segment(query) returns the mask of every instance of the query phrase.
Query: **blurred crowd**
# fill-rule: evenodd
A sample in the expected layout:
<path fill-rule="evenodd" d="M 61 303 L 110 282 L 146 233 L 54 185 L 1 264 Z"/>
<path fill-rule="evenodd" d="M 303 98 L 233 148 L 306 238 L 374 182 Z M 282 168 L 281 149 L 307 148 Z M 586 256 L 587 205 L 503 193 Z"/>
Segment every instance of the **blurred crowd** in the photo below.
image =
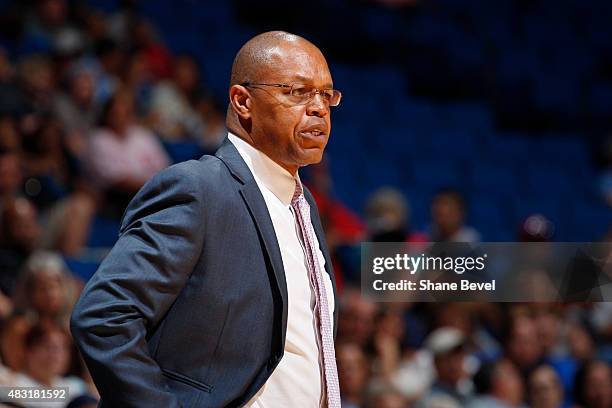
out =
<path fill-rule="evenodd" d="M 67 319 L 84 282 L 70 271 L 65 260 L 81 256 L 85 250 L 95 216 L 101 216 L 118 221 L 131 198 L 152 175 L 172 163 L 171 146 L 187 144 L 197 155 L 214 151 L 225 135 L 224 112 L 202 85 L 199 63 L 191 55 L 174 55 L 159 41 L 152 25 L 135 12 L 130 1 L 115 13 L 107 15 L 82 5 L 61 0 L 14 2 L 3 10 L 0 32 L 0 329 L 0 383 L 4 385 L 68 387 L 70 399 L 81 396 L 69 406 L 96 406 L 97 392 L 70 338 Z M 44 406 L 66 406 L 62 402 Z"/>
<path fill-rule="evenodd" d="M 177 160 L 175 146 L 187 146 L 198 155 L 214 151 L 225 136 L 223 106 L 206 90 L 198 60 L 191 55 L 175 55 L 160 39 L 152 23 L 138 13 L 132 1 L 124 1 L 118 11 L 109 14 L 64 0 L 15 1 L 0 18 L 0 385 L 68 387 L 71 402 L 49 403 L 44 406 L 95 407 L 99 395 L 70 337 L 67 319 L 84 283 L 68 266 L 68 260 L 83 256 L 96 216 L 119 220 L 129 200 L 152 175 Z M 360 241 L 479 241 L 479 233 L 466 223 L 467 203 L 458 191 L 441 190 L 431 202 L 431 226 L 426 232 L 411 229 L 409 201 L 397 190 L 385 187 L 373 193 L 362 218 L 334 199 L 329 172 L 324 162 L 303 174 L 318 201 L 339 281 L 340 311 L 336 352 L 344 407 L 437 408 L 468 407 L 612 407 L 612 307 L 608 304 L 378 304 L 369 301 L 358 292 L 359 266 L 353 254 Z M 554 228 L 545 217 L 535 214 L 517 228 L 517 241 L 551 241 Z"/>
<path fill-rule="evenodd" d="M 342 298 L 337 347 L 339 374 L 344 406 L 350 407 L 483 408 L 520 407 L 612 407 L 612 374 L 608 360 L 603 359 L 601 352 L 610 338 L 610 308 L 604 305 L 554 304 L 499 304 L 485 303 L 423 304 L 375 304 L 367 301 L 356 291 L 346 290 Z"/>
<path fill-rule="evenodd" d="M 479 232 L 466 224 L 466 202 L 458 191 L 444 190 L 435 195 L 431 204 L 431 227 L 422 233 L 411 228 L 409 202 L 399 191 L 389 187 L 380 188 L 369 198 L 363 223 L 341 204 L 320 193 L 328 184 L 317 169 L 311 173 L 311 186 L 319 203 L 341 293 L 336 352 L 343 403 L 345 407 L 418 408 L 511 408 L 612 407 L 612 303 L 567 302 L 563 303 L 446 303 L 372 302 L 360 292 L 359 250 L 354 244 L 364 240 L 371 242 L 478 242 Z M 543 215 L 533 214 L 517 227 L 516 242 L 548 242 L 554 238 L 554 225 Z"/>

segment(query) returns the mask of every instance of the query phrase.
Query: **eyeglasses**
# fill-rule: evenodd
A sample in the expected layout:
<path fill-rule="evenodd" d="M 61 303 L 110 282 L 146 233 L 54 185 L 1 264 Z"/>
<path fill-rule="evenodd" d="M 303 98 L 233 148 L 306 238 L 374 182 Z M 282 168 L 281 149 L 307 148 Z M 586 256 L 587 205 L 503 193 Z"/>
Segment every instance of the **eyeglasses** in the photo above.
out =
<path fill-rule="evenodd" d="M 288 89 L 289 91 L 285 94 L 292 103 L 298 105 L 307 103 L 314 98 L 315 94 L 319 94 L 330 107 L 335 107 L 339 105 L 342 98 L 342 94 L 340 91 L 333 89 L 319 89 L 301 84 L 294 84 L 290 85 L 286 84 L 252 83 L 245 82 L 240 85 L 247 87 L 265 86 Z"/>

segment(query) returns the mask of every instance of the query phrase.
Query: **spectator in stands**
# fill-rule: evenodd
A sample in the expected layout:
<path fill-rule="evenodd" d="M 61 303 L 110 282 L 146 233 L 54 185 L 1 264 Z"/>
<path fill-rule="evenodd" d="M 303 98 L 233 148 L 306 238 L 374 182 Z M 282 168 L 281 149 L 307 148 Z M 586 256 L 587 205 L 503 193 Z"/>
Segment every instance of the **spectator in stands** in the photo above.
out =
<path fill-rule="evenodd" d="M 1 291 L 0 292 L 0 322 L 5 319 L 9 317 L 12 313 L 14 308 L 13 307 L 13 303 L 11 299 L 11 298 L 6 295 Z"/>
<path fill-rule="evenodd" d="M 329 157 L 324 155 L 323 160 L 317 165 L 304 168 L 301 177 L 311 191 L 316 201 L 335 273 L 337 290 L 341 293 L 346 282 L 358 283 L 360 278 L 359 260 L 360 256 L 358 243 L 365 238 L 365 226 L 358 215 L 341 202 L 334 194 L 329 165 Z"/>
<path fill-rule="evenodd" d="M 148 114 L 150 101 L 154 83 L 150 68 L 142 52 L 136 52 L 129 57 L 125 71 L 123 73 L 122 79 L 123 87 L 131 91 L 135 98 L 135 106 L 136 114 L 140 117 L 144 117 Z"/>
<path fill-rule="evenodd" d="M 65 0 L 42 0 L 37 2 L 35 12 L 30 14 L 27 19 L 26 27 L 28 35 L 32 41 L 37 43 L 40 51 L 50 52 L 60 40 L 69 36 L 79 36 L 78 30 L 69 23 L 68 16 L 68 8 Z"/>
<path fill-rule="evenodd" d="M 74 398 L 87 392 L 86 384 L 76 376 L 64 377 L 70 364 L 70 354 L 71 340 L 67 333 L 57 325 L 48 322 L 38 324 L 31 328 L 25 339 L 25 361 L 23 373 L 17 377 L 13 386 L 28 387 L 67 387 L 70 398 Z M 49 402 L 47 407 L 65 407 L 69 401 L 55 403 Z"/>
<path fill-rule="evenodd" d="M 0 150 L 0 290 L 6 294 L 10 294 L 18 268 L 23 260 L 23 256 L 18 256 L 22 252 L 13 240 L 15 224 L 11 221 L 11 217 L 16 209 L 15 204 L 15 199 L 21 195 L 21 190 L 23 179 L 22 168 L 19 156 L 16 149 L 9 150 Z M 8 225 L 4 224 L 8 221 Z"/>
<path fill-rule="evenodd" d="M 543 360 L 548 364 L 544 367 L 549 366 L 555 370 L 560 386 L 570 391 L 573 381 L 574 374 L 581 362 L 592 356 L 593 346 L 591 338 L 578 322 L 564 323 L 563 311 L 559 306 L 542 304 L 532 308 L 535 312 L 534 319 L 537 329 L 537 336 L 541 345 Z M 529 378 L 529 382 L 532 382 L 533 374 Z"/>
<path fill-rule="evenodd" d="M 494 363 L 483 365 L 475 376 L 474 381 L 478 395 L 469 402 L 467 408 L 510 408 L 523 407 L 524 387 L 522 379 L 518 371 L 512 362 L 506 359 L 500 359 Z"/>
<path fill-rule="evenodd" d="M 88 237 L 90 224 L 95 210 L 95 202 L 88 189 L 82 181 L 79 167 L 70 160 L 61 123 L 50 115 L 36 118 L 36 127 L 23 136 L 24 153 L 22 161 L 26 180 L 24 191 L 36 204 L 43 226 L 42 247 L 60 251 L 64 254 L 74 256 L 80 252 Z"/>
<path fill-rule="evenodd" d="M 84 8 L 80 11 L 85 14 L 82 19 L 83 28 L 86 39 L 86 48 L 91 49 L 93 44 L 94 44 L 106 37 L 109 32 L 108 25 L 108 19 L 103 11 L 96 9 L 88 9 Z"/>
<path fill-rule="evenodd" d="M 339 303 L 340 309 L 338 324 L 337 340 L 352 342 L 364 348 L 370 341 L 374 326 L 374 321 L 377 310 L 377 305 L 363 297 L 358 289 L 351 288 L 347 288 L 342 295 Z"/>
<path fill-rule="evenodd" d="M 366 217 L 371 241 L 388 242 L 404 242 L 415 243 L 428 241 L 428 237 L 424 234 L 413 231 L 410 224 L 410 212 L 409 203 L 401 192 L 391 187 L 383 187 L 378 190 L 370 197 L 366 206 Z"/>
<path fill-rule="evenodd" d="M 587 330 L 582 325 L 575 323 L 569 325 L 567 336 L 568 345 L 570 354 L 577 362 L 582 363 L 586 362 L 594 358 L 596 349 L 594 342 Z"/>
<path fill-rule="evenodd" d="M 442 190 L 436 194 L 432 202 L 431 209 L 432 224 L 431 233 L 431 240 L 438 242 L 448 241 L 455 242 L 476 242 L 480 241 L 480 234 L 473 228 L 465 225 L 466 211 L 466 204 L 464 198 L 459 192 L 452 190 Z"/>
<path fill-rule="evenodd" d="M 365 408 L 408 408 L 412 405 L 409 405 L 407 400 L 403 397 L 401 393 L 391 385 L 386 383 L 370 386 L 367 392 Z M 436 406 L 441 408 L 441 406 Z"/>
<path fill-rule="evenodd" d="M 68 194 L 71 186 L 73 176 L 65 153 L 63 141 L 63 129 L 61 123 L 49 115 L 37 115 L 33 121 L 31 130 L 22 134 L 22 142 L 23 152 L 21 161 L 23 166 L 24 176 L 27 180 L 25 192 L 34 202 L 40 212 L 50 208 L 54 203 Z"/>
<path fill-rule="evenodd" d="M 25 198 L 13 198 L 6 203 L 3 207 L 0 216 L 0 283 L 2 291 L 8 295 L 12 295 L 18 272 L 32 252 L 38 247 L 41 230 L 40 226 L 37 221 L 37 213 L 33 204 Z"/>
<path fill-rule="evenodd" d="M 365 389 L 370 375 L 370 369 L 368 360 L 363 350 L 359 345 L 349 342 L 342 342 L 337 345 L 336 350 L 339 380 L 340 389 L 342 390 L 342 406 L 348 408 L 358 408 L 363 406 Z"/>
<path fill-rule="evenodd" d="M 534 322 L 536 325 L 537 333 L 541 346 L 543 355 L 549 357 L 557 356 L 563 353 L 561 341 L 561 324 L 560 317 L 553 309 L 542 306 L 535 311 Z"/>
<path fill-rule="evenodd" d="M 373 361 L 373 377 L 370 385 L 374 388 L 389 386 L 396 392 L 400 393 L 404 400 L 411 402 L 417 401 L 427 393 L 434 379 L 434 369 L 431 356 L 426 350 L 414 350 L 405 346 L 406 324 L 403 314 L 405 309 L 402 304 L 389 303 L 377 316 L 372 342 L 372 347 L 375 353 L 375 357 Z"/>
<path fill-rule="evenodd" d="M 531 371 L 543 361 L 543 350 L 541 340 L 538 334 L 536 323 L 532 317 L 528 315 L 511 316 L 508 326 L 508 331 L 504 337 L 506 342 L 505 346 L 506 355 L 517 367 L 525 379 Z"/>
<path fill-rule="evenodd" d="M 221 144 L 227 133 L 222 103 L 211 95 L 203 95 L 202 97 L 198 98 L 195 104 L 195 108 L 200 116 L 204 124 L 204 128 L 200 143 L 203 149 L 211 152 L 216 151 Z"/>
<path fill-rule="evenodd" d="M 118 2 L 119 8 L 107 18 L 107 28 L 108 34 L 112 39 L 118 43 L 129 43 L 130 27 L 134 25 L 137 20 L 141 18 L 138 8 L 139 0 L 121 0 Z"/>
<path fill-rule="evenodd" d="M 169 165 L 170 161 L 162 146 L 149 130 L 137 124 L 134 115 L 134 102 L 133 95 L 128 91 L 123 90 L 116 93 L 107 104 L 103 112 L 102 127 L 93 132 L 89 145 L 88 157 L 91 173 L 97 185 L 106 195 L 106 210 L 112 217 L 119 218 L 134 194 L 141 188 L 144 183 L 158 171 Z"/>
<path fill-rule="evenodd" d="M 122 48 L 114 41 L 106 37 L 97 41 L 93 46 L 93 56 L 85 56 L 73 65 L 73 69 L 85 69 L 92 73 L 96 86 L 95 88 L 94 99 L 97 104 L 104 105 L 117 90 L 120 86 L 120 77 L 125 65 L 125 54 Z"/>
<path fill-rule="evenodd" d="M 0 47 L 0 84 L 5 84 L 13 79 L 14 71 L 13 67 L 7 54 L 4 48 Z"/>
<path fill-rule="evenodd" d="M 397 372 L 402 356 L 401 344 L 405 331 L 401 305 L 390 304 L 380 310 L 376 318 L 374 332 L 372 336 L 372 345 L 376 355 L 375 365 L 378 366 L 374 374 L 387 380 L 392 380 Z"/>
<path fill-rule="evenodd" d="M 432 304 L 431 308 L 433 316 L 433 327 L 452 327 L 460 331 L 465 336 L 469 336 L 472 334 L 474 317 L 473 312 L 474 306 L 470 303 L 460 303 L 456 304 L 451 302 L 449 303 L 439 302 L 441 303 Z"/>
<path fill-rule="evenodd" d="M 23 183 L 23 179 L 22 168 L 19 156 L 15 150 L 9 150 L 5 151 L 0 151 L 0 210 L 7 201 L 18 196 L 21 192 L 21 187 Z"/>
<path fill-rule="evenodd" d="M 28 259 L 19 277 L 15 294 L 15 303 L 17 307 L 31 313 L 40 323 L 52 322 L 68 329 L 68 319 L 73 304 L 76 299 L 77 285 L 76 281 L 68 271 L 63 259 L 55 253 L 44 251 L 40 251 L 32 254 Z"/>
<path fill-rule="evenodd" d="M 98 60 L 104 76 L 103 77 L 107 77 L 110 81 L 115 82 L 118 86 L 120 82 L 119 79 L 125 66 L 126 51 L 123 45 L 108 38 L 105 38 L 95 45 L 95 49 L 97 60 Z"/>
<path fill-rule="evenodd" d="M 589 327 L 592 328 L 594 334 L 601 339 L 603 343 L 608 345 L 604 352 L 612 356 L 612 302 L 607 301 L 593 304 L 589 314 L 585 316 L 588 321 Z M 602 242 L 612 242 L 612 226 L 607 235 L 602 240 Z M 607 257 L 608 261 L 612 260 L 612 246 L 608 244 L 608 253 Z M 609 273 L 601 274 L 606 276 L 610 279 Z M 605 278 L 603 275 L 600 280 L 605 282 Z M 609 285 L 610 280 L 606 283 Z M 592 352 L 594 347 L 591 347 Z"/>
<path fill-rule="evenodd" d="M 21 88 L 23 93 L 21 97 L 23 106 L 19 109 L 22 113 L 43 112 L 47 112 L 51 110 L 56 84 L 52 62 L 46 56 L 35 55 L 26 58 L 20 62 L 17 72 L 19 72 Z M 28 122 L 22 122 L 27 126 Z"/>
<path fill-rule="evenodd" d="M 150 112 L 153 122 L 154 129 L 160 134 L 163 139 L 170 141 L 185 140 L 190 139 L 199 141 L 204 131 L 204 124 L 202 118 L 195 109 L 194 104 L 198 96 L 199 86 L 199 72 L 196 60 L 190 56 L 184 55 L 176 58 L 172 80 L 160 82 L 154 89 L 151 98 Z"/>
<path fill-rule="evenodd" d="M 83 190 L 79 172 L 71 166 L 62 142 L 61 125 L 51 117 L 41 118 L 37 116 L 30 125 L 34 127 L 24 134 L 23 140 L 24 148 L 19 155 L 20 147 L 5 151 L 0 151 L 0 211 L 13 200 L 23 195 L 27 196 L 35 204 L 43 232 L 39 244 L 46 248 L 58 250 L 67 255 L 75 255 L 81 250 L 88 237 L 89 227 L 95 208 L 93 198 Z M 4 246 L 0 251 L 0 258 L 6 255 Z M 3 270 L 3 262 L 0 261 L 0 270 Z M 18 269 L 13 268 L 13 273 Z"/>
<path fill-rule="evenodd" d="M 541 365 L 533 371 L 529 379 L 529 399 L 531 408 L 557 408 L 566 407 L 567 405 L 563 404 L 564 396 L 563 388 L 559 377 L 553 368 L 547 365 Z"/>
<path fill-rule="evenodd" d="M 19 135 L 17 131 L 15 122 L 13 118 L 8 115 L 0 117 L 0 152 L 13 152 L 19 149 L 20 145 L 20 140 Z"/>
<path fill-rule="evenodd" d="M 2 324 L 0 334 L 0 348 L 1 362 L 12 372 L 17 372 L 22 371 L 24 367 L 25 351 L 25 339 L 27 334 L 33 325 L 32 320 L 29 316 L 22 312 L 14 312 L 12 315 L 2 320 Z"/>
<path fill-rule="evenodd" d="M 609 364 L 603 361 L 593 360 L 584 364 L 579 370 L 576 375 L 575 382 L 574 394 L 577 405 L 581 408 L 608 408 L 612 406 L 612 371 Z"/>
<path fill-rule="evenodd" d="M 54 104 L 54 113 L 58 119 L 62 122 L 66 133 L 67 145 L 75 156 L 82 157 L 89 133 L 95 125 L 100 112 L 100 105 L 94 100 L 95 86 L 93 73 L 89 69 L 77 67 L 73 69 L 69 73 L 67 80 L 67 91 L 60 93 L 55 97 Z"/>
<path fill-rule="evenodd" d="M 447 327 L 442 327 L 433 331 L 426 340 L 425 345 L 433 357 L 435 369 L 435 382 L 427 393 L 417 404 L 417 408 L 434 408 L 440 406 L 451 408 L 459 408 L 464 405 L 469 395 L 469 390 L 465 387 L 467 376 L 465 369 L 466 347 L 466 339 L 463 333 L 455 328 Z"/>
<path fill-rule="evenodd" d="M 131 50 L 140 53 L 144 59 L 152 76 L 156 80 L 166 79 L 172 76 L 173 66 L 173 58 L 170 52 L 158 39 L 153 26 L 149 21 L 141 17 L 137 17 L 128 28 Z"/>
<path fill-rule="evenodd" d="M 326 238 L 331 251 L 334 246 L 345 244 L 353 245 L 365 239 L 365 226 L 357 214 L 348 208 L 334 195 L 332 178 L 330 172 L 330 167 L 329 156 L 324 155 L 323 160 L 317 165 L 305 168 L 304 177 L 308 186 L 312 193 L 317 203 L 322 220 L 323 227 L 326 231 Z"/>

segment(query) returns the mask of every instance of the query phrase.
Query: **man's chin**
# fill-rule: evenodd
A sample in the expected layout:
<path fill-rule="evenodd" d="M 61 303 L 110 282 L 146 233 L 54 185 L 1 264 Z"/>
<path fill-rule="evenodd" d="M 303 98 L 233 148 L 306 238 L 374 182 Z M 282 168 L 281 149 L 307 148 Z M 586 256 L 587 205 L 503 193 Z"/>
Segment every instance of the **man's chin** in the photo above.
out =
<path fill-rule="evenodd" d="M 301 167 L 314 164 L 318 164 L 322 161 L 323 157 L 324 148 L 312 147 L 313 148 L 304 149 L 302 158 L 301 163 L 302 163 Z"/>

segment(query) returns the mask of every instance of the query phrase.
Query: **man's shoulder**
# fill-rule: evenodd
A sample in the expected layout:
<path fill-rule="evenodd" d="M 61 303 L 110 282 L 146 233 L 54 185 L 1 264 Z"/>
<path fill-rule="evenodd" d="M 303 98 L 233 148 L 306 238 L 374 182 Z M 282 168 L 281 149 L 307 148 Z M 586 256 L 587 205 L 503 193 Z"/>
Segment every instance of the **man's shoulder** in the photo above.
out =
<path fill-rule="evenodd" d="M 227 169 L 217 157 L 209 155 L 205 155 L 198 159 L 194 159 L 171 165 L 158 173 L 154 178 L 160 181 L 169 181 L 192 185 L 193 189 L 198 189 L 206 187 L 211 187 L 220 186 L 220 182 L 227 180 L 231 177 Z"/>
<path fill-rule="evenodd" d="M 139 190 L 130 203 L 123 217 L 122 230 L 136 217 L 142 212 L 142 208 L 157 207 L 164 208 L 167 204 L 177 205 L 181 208 L 191 211 L 201 211 L 205 208 L 208 208 L 207 203 L 216 202 L 228 202 L 231 195 L 231 177 L 220 160 L 212 156 L 204 156 L 198 160 L 190 160 L 172 165 L 158 172 Z"/>

